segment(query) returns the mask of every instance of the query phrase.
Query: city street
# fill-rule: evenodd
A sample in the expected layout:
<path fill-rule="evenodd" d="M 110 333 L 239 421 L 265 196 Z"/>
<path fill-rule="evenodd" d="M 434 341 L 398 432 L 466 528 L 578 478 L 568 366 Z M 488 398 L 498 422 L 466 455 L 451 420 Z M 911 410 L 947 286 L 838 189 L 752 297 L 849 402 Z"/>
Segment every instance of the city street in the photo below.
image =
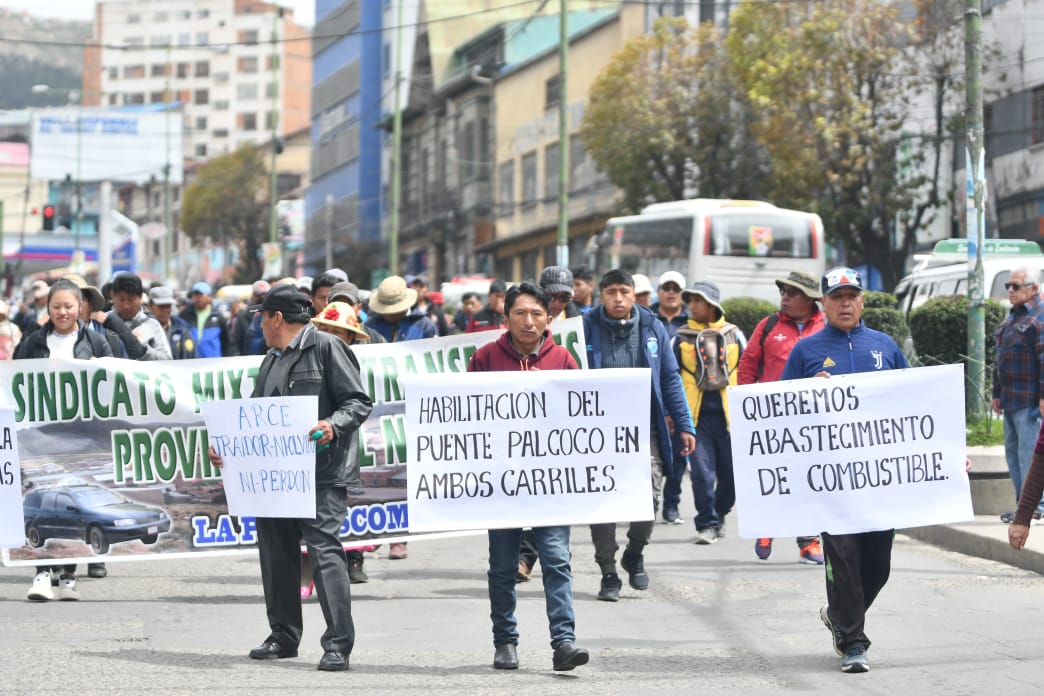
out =
<path fill-rule="evenodd" d="M 658 524 L 645 560 L 653 583 L 643 594 L 625 587 L 617 604 L 596 601 L 599 580 L 586 527 L 573 528 L 573 545 L 578 644 L 591 649 L 591 663 L 570 673 L 553 673 L 538 570 L 531 582 L 520 585 L 520 669 L 516 672 L 493 671 L 485 579 L 485 535 L 412 542 L 407 560 L 388 561 L 386 544 L 366 560 L 370 583 L 352 586 L 358 637 L 349 673 L 316 672 L 323 621 L 316 599 L 308 600 L 300 658 L 267 662 L 250 661 L 245 655 L 267 632 L 256 557 L 109 564 L 109 578 L 79 580 L 82 602 L 30 603 L 24 599 L 32 568 L 0 568 L 0 672 L 0 693 L 136 694 L 302 694 L 331 689 L 355 693 L 667 693 L 767 691 L 973 694 L 1035 690 L 1044 669 L 1038 633 L 1044 617 L 1044 576 L 939 549 L 898 536 L 891 580 L 869 616 L 871 672 L 863 675 L 843 675 L 817 611 L 824 601 L 823 568 L 799 564 L 793 539 L 778 539 L 770 561 L 756 560 L 750 542 L 731 535 L 712 546 L 694 546 L 692 527 Z"/>

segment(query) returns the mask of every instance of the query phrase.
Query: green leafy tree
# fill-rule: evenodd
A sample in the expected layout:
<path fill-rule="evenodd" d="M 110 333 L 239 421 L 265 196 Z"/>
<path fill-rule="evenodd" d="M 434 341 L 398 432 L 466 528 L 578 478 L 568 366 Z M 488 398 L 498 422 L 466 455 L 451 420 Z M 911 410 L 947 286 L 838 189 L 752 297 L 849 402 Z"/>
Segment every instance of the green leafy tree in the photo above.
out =
<path fill-rule="evenodd" d="M 260 244 L 268 238 L 267 171 L 261 152 L 256 148 L 245 146 L 232 153 L 213 158 L 201 166 L 194 181 L 185 190 L 180 219 L 182 229 L 197 246 L 209 238 L 227 248 L 231 242 L 240 249 L 240 260 L 235 276 L 235 282 L 248 282 L 261 277 Z"/>
<path fill-rule="evenodd" d="M 763 198 L 768 177 L 766 154 L 751 135 L 745 92 L 737 88 L 719 30 L 709 24 L 694 28 L 681 19 L 660 19 L 651 32 L 631 39 L 614 55 L 592 85 L 580 133 L 588 153 L 613 184 L 623 190 L 624 206 L 633 213 L 651 202 L 701 197 Z"/>

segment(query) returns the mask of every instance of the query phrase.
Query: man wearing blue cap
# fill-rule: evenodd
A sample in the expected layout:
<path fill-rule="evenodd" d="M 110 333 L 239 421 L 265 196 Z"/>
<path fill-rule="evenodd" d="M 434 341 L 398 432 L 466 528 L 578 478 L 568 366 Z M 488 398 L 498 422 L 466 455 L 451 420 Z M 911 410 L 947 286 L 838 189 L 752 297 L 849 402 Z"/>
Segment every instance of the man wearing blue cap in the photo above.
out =
<path fill-rule="evenodd" d="M 208 282 L 200 281 L 193 285 L 189 293 L 192 304 L 181 313 L 180 317 L 189 324 L 196 344 L 197 358 L 221 357 L 239 355 L 230 339 L 229 329 L 226 321 L 220 313 L 214 310 L 211 303 L 212 289 Z"/>
<path fill-rule="evenodd" d="M 796 343 L 789 356 L 781 376 L 785 380 L 907 368 L 908 364 L 900 348 L 889 335 L 866 327 L 861 318 L 863 307 L 863 289 L 860 275 L 852 268 L 839 266 L 827 271 L 821 280 L 823 309 L 827 323 L 824 329 Z M 841 672 L 860 673 L 870 670 L 866 651 L 871 643 L 864 631 L 865 614 L 889 578 L 894 529 L 886 529 L 854 534 L 831 534 L 824 531 L 821 536 L 825 560 L 828 605 L 820 610 L 821 620 L 831 632 L 834 650 L 841 658 Z"/>

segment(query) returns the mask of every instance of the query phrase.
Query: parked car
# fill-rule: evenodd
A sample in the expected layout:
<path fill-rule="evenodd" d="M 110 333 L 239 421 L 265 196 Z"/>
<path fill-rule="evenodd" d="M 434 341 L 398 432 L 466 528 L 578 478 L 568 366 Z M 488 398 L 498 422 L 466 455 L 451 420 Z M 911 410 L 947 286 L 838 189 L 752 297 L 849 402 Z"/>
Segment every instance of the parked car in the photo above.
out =
<path fill-rule="evenodd" d="M 132 501 L 112 490 L 100 486 L 84 485 L 51 487 L 29 491 L 23 500 L 24 517 L 27 541 L 31 547 L 40 548 L 50 538 L 80 539 L 89 544 L 96 555 L 104 555 L 109 551 L 110 544 L 138 539 L 147 544 L 156 543 L 159 534 L 170 531 L 171 521 L 164 509 Z"/>

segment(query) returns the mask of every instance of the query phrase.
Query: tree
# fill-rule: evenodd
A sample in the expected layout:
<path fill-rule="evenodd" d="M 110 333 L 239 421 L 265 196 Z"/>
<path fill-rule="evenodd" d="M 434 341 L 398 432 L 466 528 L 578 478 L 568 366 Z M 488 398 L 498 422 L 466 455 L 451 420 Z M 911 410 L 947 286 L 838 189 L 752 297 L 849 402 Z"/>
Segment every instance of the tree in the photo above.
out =
<path fill-rule="evenodd" d="M 939 205 L 939 164 L 945 126 L 941 111 L 945 93 L 940 94 L 935 132 L 929 137 L 935 148 L 934 165 L 927 174 L 922 166 L 928 153 L 922 147 L 907 147 L 911 99 L 923 85 L 913 78 L 913 48 L 920 40 L 902 15 L 903 3 L 877 0 L 839 0 L 756 4 L 740 5 L 730 19 L 731 30 L 726 43 L 735 71 L 757 116 L 752 130 L 771 155 L 774 199 L 777 204 L 816 211 L 822 216 L 830 240 L 843 244 L 848 260 L 868 263 L 880 269 L 886 288 L 894 287 L 916 242 L 916 237 Z M 938 28 L 938 17 L 928 18 L 922 13 L 915 25 L 923 37 L 926 29 Z M 950 84 L 934 85 L 944 92 Z"/>
<path fill-rule="evenodd" d="M 648 203 L 699 196 L 710 197 L 760 198 L 766 193 L 767 158 L 752 136 L 744 91 L 737 89 L 719 31 L 710 23 L 693 29 L 682 19 L 660 19 L 649 34 L 633 38 L 615 54 L 591 86 L 580 133 L 588 153 L 613 184 L 622 189 L 625 207 L 633 213 Z"/>
<path fill-rule="evenodd" d="M 230 241 L 240 247 L 240 259 L 235 281 L 248 282 L 261 277 L 260 245 L 268 236 L 267 172 L 262 153 L 254 147 L 244 146 L 232 153 L 213 158 L 199 168 L 196 178 L 185 190 L 180 219 L 181 228 L 197 246 L 208 238 L 226 248 Z"/>

